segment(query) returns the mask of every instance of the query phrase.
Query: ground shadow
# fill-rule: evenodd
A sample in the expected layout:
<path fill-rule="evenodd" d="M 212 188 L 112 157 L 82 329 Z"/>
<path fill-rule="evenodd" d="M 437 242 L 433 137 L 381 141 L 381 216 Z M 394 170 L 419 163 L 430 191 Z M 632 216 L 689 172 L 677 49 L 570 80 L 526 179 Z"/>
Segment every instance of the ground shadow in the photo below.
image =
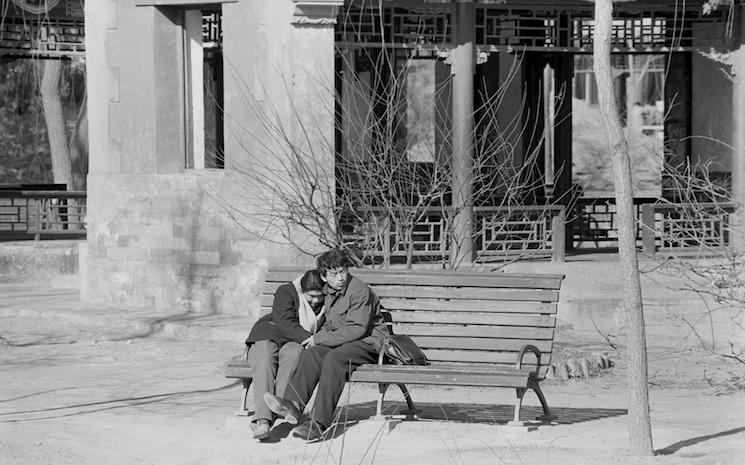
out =
<path fill-rule="evenodd" d="M 263 443 L 279 443 L 282 439 L 287 438 L 292 430 L 296 425 L 285 422 L 282 422 L 271 428 L 269 437 L 260 441 Z"/>
<path fill-rule="evenodd" d="M 419 415 L 420 420 L 434 420 L 497 425 L 503 425 L 512 420 L 514 413 L 514 405 L 463 403 L 427 403 L 417 402 L 416 407 L 422 411 Z M 551 411 L 557 418 L 554 424 L 575 424 L 590 421 L 621 416 L 628 413 L 627 409 L 551 407 Z M 374 416 L 376 412 L 376 401 L 352 404 L 346 406 L 339 412 L 340 418 L 350 422 L 357 422 Z M 540 417 L 543 413 L 540 406 L 523 406 L 521 412 L 521 420 L 526 421 Z M 386 404 L 385 415 L 395 415 L 406 409 L 405 403 L 390 402 Z"/>
<path fill-rule="evenodd" d="M 683 448 L 691 446 L 708 440 L 730 435 L 737 434 L 745 431 L 745 427 L 741 427 L 709 435 L 700 436 L 678 442 L 659 450 L 655 451 L 655 455 L 671 455 Z"/>
<path fill-rule="evenodd" d="M 84 415 L 99 412 L 138 407 L 145 405 L 158 403 L 173 402 L 177 400 L 230 389 L 239 384 L 240 380 L 214 388 L 174 392 L 134 397 L 130 397 L 94 402 L 80 403 L 54 407 L 4 412 L 0 412 L 0 423 L 13 423 L 45 420 Z"/>

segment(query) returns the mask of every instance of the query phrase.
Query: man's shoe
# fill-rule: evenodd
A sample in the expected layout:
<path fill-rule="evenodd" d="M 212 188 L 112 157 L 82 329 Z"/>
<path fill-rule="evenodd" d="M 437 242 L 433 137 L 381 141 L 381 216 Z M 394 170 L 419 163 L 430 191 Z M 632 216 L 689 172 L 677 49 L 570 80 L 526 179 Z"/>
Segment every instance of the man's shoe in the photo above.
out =
<path fill-rule="evenodd" d="M 271 411 L 283 418 L 291 424 L 298 424 L 300 418 L 302 413 L 298 407 L 293 402 L 266 392 L 263 397 L 265 402 Z"/>
<path fill-rule="evenodd" d="M 293 430 L 293 436 L 303 439 L 309 442 L 313 442 L 323 440 L 325 435 L 324 434 L 326 428 L 311 419 L 308 419 Z"/>
<path fill-rule="evenodd" d="M 260 419 L 253 424 L 253 438 L 259 440 L 265 439 L 269 437 L 270 429 L 270 425 L 268 420 L 264 419 Z"/>

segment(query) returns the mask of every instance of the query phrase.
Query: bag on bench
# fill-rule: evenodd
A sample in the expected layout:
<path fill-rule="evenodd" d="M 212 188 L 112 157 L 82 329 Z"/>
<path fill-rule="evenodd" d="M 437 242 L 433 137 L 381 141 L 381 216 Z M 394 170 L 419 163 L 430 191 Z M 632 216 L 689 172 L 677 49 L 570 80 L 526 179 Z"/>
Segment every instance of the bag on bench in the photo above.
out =
<path fill-rule="evenodd" d="M 385 338 L 383 342 L 383 349 L 386 356 L 396 364 L 401 365 L 429 365 L 429 361 L 423 352 L 409 336 L 405 335 L 390 335 Z"/>

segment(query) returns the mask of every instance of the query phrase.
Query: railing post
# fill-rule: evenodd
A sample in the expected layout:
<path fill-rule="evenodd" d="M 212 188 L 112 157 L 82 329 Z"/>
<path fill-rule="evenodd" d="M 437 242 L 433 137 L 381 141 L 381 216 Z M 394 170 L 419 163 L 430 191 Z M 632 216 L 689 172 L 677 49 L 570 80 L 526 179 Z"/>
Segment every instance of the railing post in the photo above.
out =
<path fill-rule="evenodd" d="M 392 253 L 391 246 L 391 226 L 392 220 L 389 212 L 386 212 L 384 224 L 383 238 L 383 242 L 382 246 L 383 250 L 384 265 L 389 268 L 391 264 L 391 257 Z"/>
<path fill-rule="evenodd" d="M 548 210 L 551 215 L 552 241 L 552 262 L 565 262 L 566 236 L 566 217 L 565 206 L 560 206 L 558 213 L 554 216 L 551 212 L 553 210 Z"/>
<path fill-rule="evenodd" d="M 645 255 L 654 256 L 656 249 L 655 242 L 656 238 L 655 221 L 655 204 L 642 204 L 642 249 Z"/>

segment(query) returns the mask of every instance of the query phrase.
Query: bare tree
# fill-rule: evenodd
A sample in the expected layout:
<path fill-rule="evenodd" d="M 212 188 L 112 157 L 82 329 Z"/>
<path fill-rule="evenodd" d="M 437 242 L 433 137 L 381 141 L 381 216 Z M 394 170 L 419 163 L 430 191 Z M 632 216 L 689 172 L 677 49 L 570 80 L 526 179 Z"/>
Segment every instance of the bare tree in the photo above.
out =
<path fill-rule="evenodd" d="M 619 243 L 619 255 L 624 285 L 624 304 L 626 319 L 629 383 L 629 418 L 630 446 L 633 453 L 640 455 L 653 455 L 649 402 L 646 340 L 639 268 L 636 253 L 635 228 L 631 171 L 628 147 L 619 118 L 614 96 L 610 57 L 611 31 L 613 16 L 612 0 L 596 0 L 595 5 L 594 55 L 594 69 L 597 81 L 600 107 L 606 124 L 610 141 L 617 210 Z"/>
<path fill-rule="evenodd" d="M 266 208 L 245 212 L 226 199 L 221 202 L 239 224 L 262 223 L 267 227 L 254 232 L 266 239 L 289 243 L 303 252 L 312 253 L 307 242 L 299 243 L 292 238 L 299 229 L 325 246 L 348 247 L 362 263 L 390 266 L 393 253 L 402 257 L 409 268 L 418 256 L 442 261 L 443 267 L 454 268 L 462 265 L 447 254 L 452 241 L 474 241 L 475 237 L 455 237 L 452 224 L 459 210 L 452 206 L 451 135 L 447 105 L 436 104 L 450 100 L 450 82 L 434 82 L 434 69 L 419 70 L 423 60 L 412 60 L 410 55 L 395 56 L 383 47 L 351 51 L 339 49 L 341 92 L 326 88 L 327 95 L 336 95 L 337 132 L 342 138 L 341 147 L 327 137 L 316 120 L 305 118 L 291 102 L 289 115 L 262 99 L 248 85 L 241 88 L 246 106 L 251 109 L 255 126 L 241 125 L 236 138 L 245 146 L 246 162 L 233 167 L 238 178 L 233 187 L 242 190 L 237 196 L 259 198 Z M 516 61 L 510 76 L 492 95 L 484 95 L 474 111 L 475 128 L 471 136 L 475 143 L 473 195 L 474 205 L 487 207 L 494 213 L 484 214 L 474 235 L 489 227 L 495 241 L 521 234 L 518 224 L 524 222 L 529 210 L 516 209 L 542 188 L 542 178 L 536 175 L 541 136 L 536 136 L 530 154 L 517 156 L 515 141 L 524 136 L 519 114 L 523 109 L 516 109 L 514 117 L 506 120 L 499 110 L 511 79 L 516 78 L 519 67 Z M 419 102 L 414 91 L 426 84 L 426 95 Z M 513 260 L 532 253 L 529 249 L 510 256 Z M 288 100 L 293 98 L 289 81 L 285 85 Z M 336 152 L 333 166 L 328 166 L 329 154 Z M 264 234 L 267 229 L 278 231 L 279 235 Z M 314 102 L 319 108 L 330 103 Z M 431 79 L 422 85 L 416 79 Z M 426 62 L 434 66 L 436 56 Z"/>
<path fill-rule="evenodd" d="M 654 206 L 655 216 L 654 231 L 659 249 L 652 260 L 654 273 L 648 273 L 651 279 L 656 274 L 675 276 L 682 284 L 673 290 L 699 295 L 702 309 L 690 315 L 670 315 L 677 321 L 682 321 L 689 329 L 686 339 L 692 338 L 691 343 L 682 342 L 679 346 L 686 350 L 697 350 L 739 364 L 745 364 L 745 280 L 742 274 L 745 259 L 733 241 L 732 231 L 735 227 L 737 204 L 731 201 L 730 179 L 716 174 L 710 165 L 668 167 L 666 185 L 671 194 L 669 199 L 662 199 Z M 742 384 L 745 378 L 739 375 L 733 383 Z M 653 227 L 645 223 L 644 228 Z"/>

